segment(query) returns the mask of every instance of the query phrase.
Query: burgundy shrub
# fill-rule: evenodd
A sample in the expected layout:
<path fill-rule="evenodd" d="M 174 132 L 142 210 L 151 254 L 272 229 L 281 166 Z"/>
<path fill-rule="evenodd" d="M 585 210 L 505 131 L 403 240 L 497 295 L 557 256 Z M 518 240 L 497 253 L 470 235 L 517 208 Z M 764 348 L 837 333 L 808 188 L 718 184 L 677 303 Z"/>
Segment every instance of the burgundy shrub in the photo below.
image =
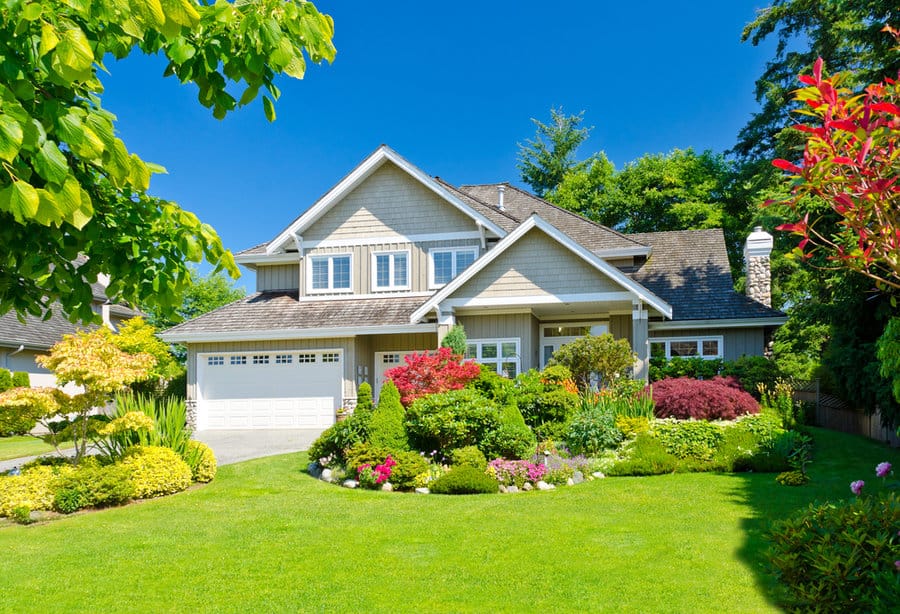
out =
<path fill-rule="evenodd" d="M 750 394 L 743 390 L 734 378 L 724 378 L 718 377 L 708 380 L 699 380 L 685 377 L 663 379 L 652 384 L 652 392 L 655 405 L 655 415 L 660 418 L 668 418 L 708 420 L 731 420 L 746 414 L 759 413 L 759 404 Z"/>

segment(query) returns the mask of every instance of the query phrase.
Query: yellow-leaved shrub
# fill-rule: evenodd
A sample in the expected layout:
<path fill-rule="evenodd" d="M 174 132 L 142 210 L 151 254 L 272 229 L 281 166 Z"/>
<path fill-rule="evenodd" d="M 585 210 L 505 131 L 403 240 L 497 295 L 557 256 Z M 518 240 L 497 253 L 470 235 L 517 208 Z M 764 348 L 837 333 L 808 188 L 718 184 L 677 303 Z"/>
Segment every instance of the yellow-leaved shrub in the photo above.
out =
<path fill-rule="evenodd" d="M 56 488 L 61 479 L 74 473 L 74 468 L 68 465 L 61 466 L 37 466 L 24 470 L 21 475 L 15 476 L 0 477 L 0 516 L 10 517 L 16 508 L 25 507 L 32 511 L 52 509 Z"/>
<path fill-rule="evenodd" d="M 192 474 L 191 469 L 179 455 L 169 448 L 153 446 L 133 446 L 126 451 L 124 457 L 118 463 L 128 469 L 134 488 L 134 497 L 139 498 L 148 498 L 171 494 L 184 490 L 191 484 Z"/>
<path fill-rule="evenodd" d="M 217 462 L 213 451 L 204 443 L 194 440 L 189 440 L 185 454 L 185 460 L 191 468 L 192 474 L 192 479 L 197 482 L 209 482 L 213 480 L 217 472 Z"/>

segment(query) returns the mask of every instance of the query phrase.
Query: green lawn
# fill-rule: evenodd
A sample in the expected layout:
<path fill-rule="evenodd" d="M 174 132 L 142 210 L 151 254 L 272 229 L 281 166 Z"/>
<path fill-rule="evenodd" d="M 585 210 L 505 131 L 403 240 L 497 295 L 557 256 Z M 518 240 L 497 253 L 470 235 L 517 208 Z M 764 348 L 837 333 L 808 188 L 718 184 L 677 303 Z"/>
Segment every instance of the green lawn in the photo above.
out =
<path fill-rule="evenodd" d="M 38 439 L 27 435 L 25 436 L 13 436 L 0 438 L 0 460 L 7 460 L 27 456 L 31 456 L 49 453 L 54 450 L 53 446 L 49 445 Z"/>
<path fill-rule="evenodd" d="M 548 493 L 454 497 L 351 491 L 316 481 L 300 473 L 306 455 L 286 455 L 224 467 L 214 483 L 173 497 L 27 527 L 7 525 L 0 528 L 1 610 L 15 612 L 135 611 L 274 612 L 286 611 L 445 612 L 493 611 L 754 612 L 778 611 L 771 601 L 772 583 L 762 571 L 762 533 L 769 522 L 815 499 L 846 497 L 853 478 L 874 484 L 874 464 L 883 460 L 900 463 L 900 454 L 859 438 L 817 430 L 817 457 L 811 485 L 799 488 L 778 486 L 773 475 L 686 474 L 643 478 L 610 478 Z"/>

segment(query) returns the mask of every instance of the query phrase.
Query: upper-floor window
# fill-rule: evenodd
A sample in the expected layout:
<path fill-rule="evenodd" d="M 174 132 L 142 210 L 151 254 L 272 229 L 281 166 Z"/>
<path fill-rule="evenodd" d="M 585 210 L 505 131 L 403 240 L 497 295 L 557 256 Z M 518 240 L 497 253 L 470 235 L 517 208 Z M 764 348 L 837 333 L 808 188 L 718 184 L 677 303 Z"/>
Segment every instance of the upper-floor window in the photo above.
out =
<path fill-rule="evenodd" d="M 351 254 L 346 254 L 333 255 L 309 256 L 309 282 L 308 286 L 310 290 L 319 292 L 330 291 L 351 291 Z"/>
<path fill-rule="evenodd" d="M 409 289 L 409 251 L 400 252 L 382 252 L 373 254 L 373 286 L 375 290 L 404 290 Z"/>
<path fill-rule="evenodd" d="M 473 263 L 477 256 L 477 250 L 473 247 L 465 248 L 443 248 L 431 250 L 429 261 L 429 286 L 434 287 L 441 286 L 449 282 Z"/>

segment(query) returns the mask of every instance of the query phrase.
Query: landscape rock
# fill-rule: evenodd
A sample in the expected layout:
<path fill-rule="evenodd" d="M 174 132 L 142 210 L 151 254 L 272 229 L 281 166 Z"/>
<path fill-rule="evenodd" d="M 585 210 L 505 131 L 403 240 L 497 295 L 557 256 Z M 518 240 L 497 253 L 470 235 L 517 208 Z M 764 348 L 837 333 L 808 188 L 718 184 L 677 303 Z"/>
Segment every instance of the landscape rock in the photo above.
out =
<path fill-rule="evenodd" d="M 570 478 L 567 479 L 567 486 L 574 486 L 575 484 L 575 483 L 574 479 L 570 477 Z"/>
<path fill-rule="evenodd" d="M 359 483 L 355 480 L 350 479 L 343 481 L 343 486 L 352 489 L 357 488 L 358 484 Z"/>
<path fill-rule="evenodd" d="M 508 485 L 506 492 L 511 494 L 518 493 L 519 489 L 514 485 L 510 485 L 509 487 Z"/>
<path fill-rule="evenodd" d="M 575 471 L 572 479 L 574 483 L 575 484 L 579 484 L 584 482 L 584 474 L 580 471 Z"/>
<path fill-rule="evenodd" d="M 543 491 L 550 490 L 554 488 L 553 485 L 549 484 L 542 480 L 537 482 L 535 486 L 538 490 Z"/>
<path fill-rule="evenodd" d="M 426 494 L 424 495 L 430 494 L 430 490 L 425 487 L 415 488 L 415 492 L 419 494 Z"/>
<path fill-rule="evenodd" d="M 322 467 L 316 462 L 312 462 L 308 464 L 307 470 L 308 474 L 317 479 L 321 477 Z"/>
<path fill-rule="evenodd" d="M 501 484 L 499 486 L 499 492 L 502 493 L 507 493 L 508 491 L 507 487 L 505 485 Z"/>
<path fill-rule="evenodd" d="M 528 491 L 532 491 L 533 489 L 533 485 L 529 482 L 525 482 L 523 485 L 522 490 L 527 492 Z"/>
<path fill-rule="evenodd" d="M 606 477 L 602 472 L 598 471 L 592 474 L 594 478 L 598 478 L 601 479 Z"/>
<path fill-rule="evenodd" d="M 327 482 L 331 482 L 333 477 L 333 473 L 331 469 L 326 468 L 322 470 L 320 475 L 320 479 Z"/>
<path fill-rule="evenodd" d="M 393 487 L 391 483 L 390 482 L 386 482 L 382 485 L 381 490 L 387 492 L 391 492 L 393 491 Z"/>

